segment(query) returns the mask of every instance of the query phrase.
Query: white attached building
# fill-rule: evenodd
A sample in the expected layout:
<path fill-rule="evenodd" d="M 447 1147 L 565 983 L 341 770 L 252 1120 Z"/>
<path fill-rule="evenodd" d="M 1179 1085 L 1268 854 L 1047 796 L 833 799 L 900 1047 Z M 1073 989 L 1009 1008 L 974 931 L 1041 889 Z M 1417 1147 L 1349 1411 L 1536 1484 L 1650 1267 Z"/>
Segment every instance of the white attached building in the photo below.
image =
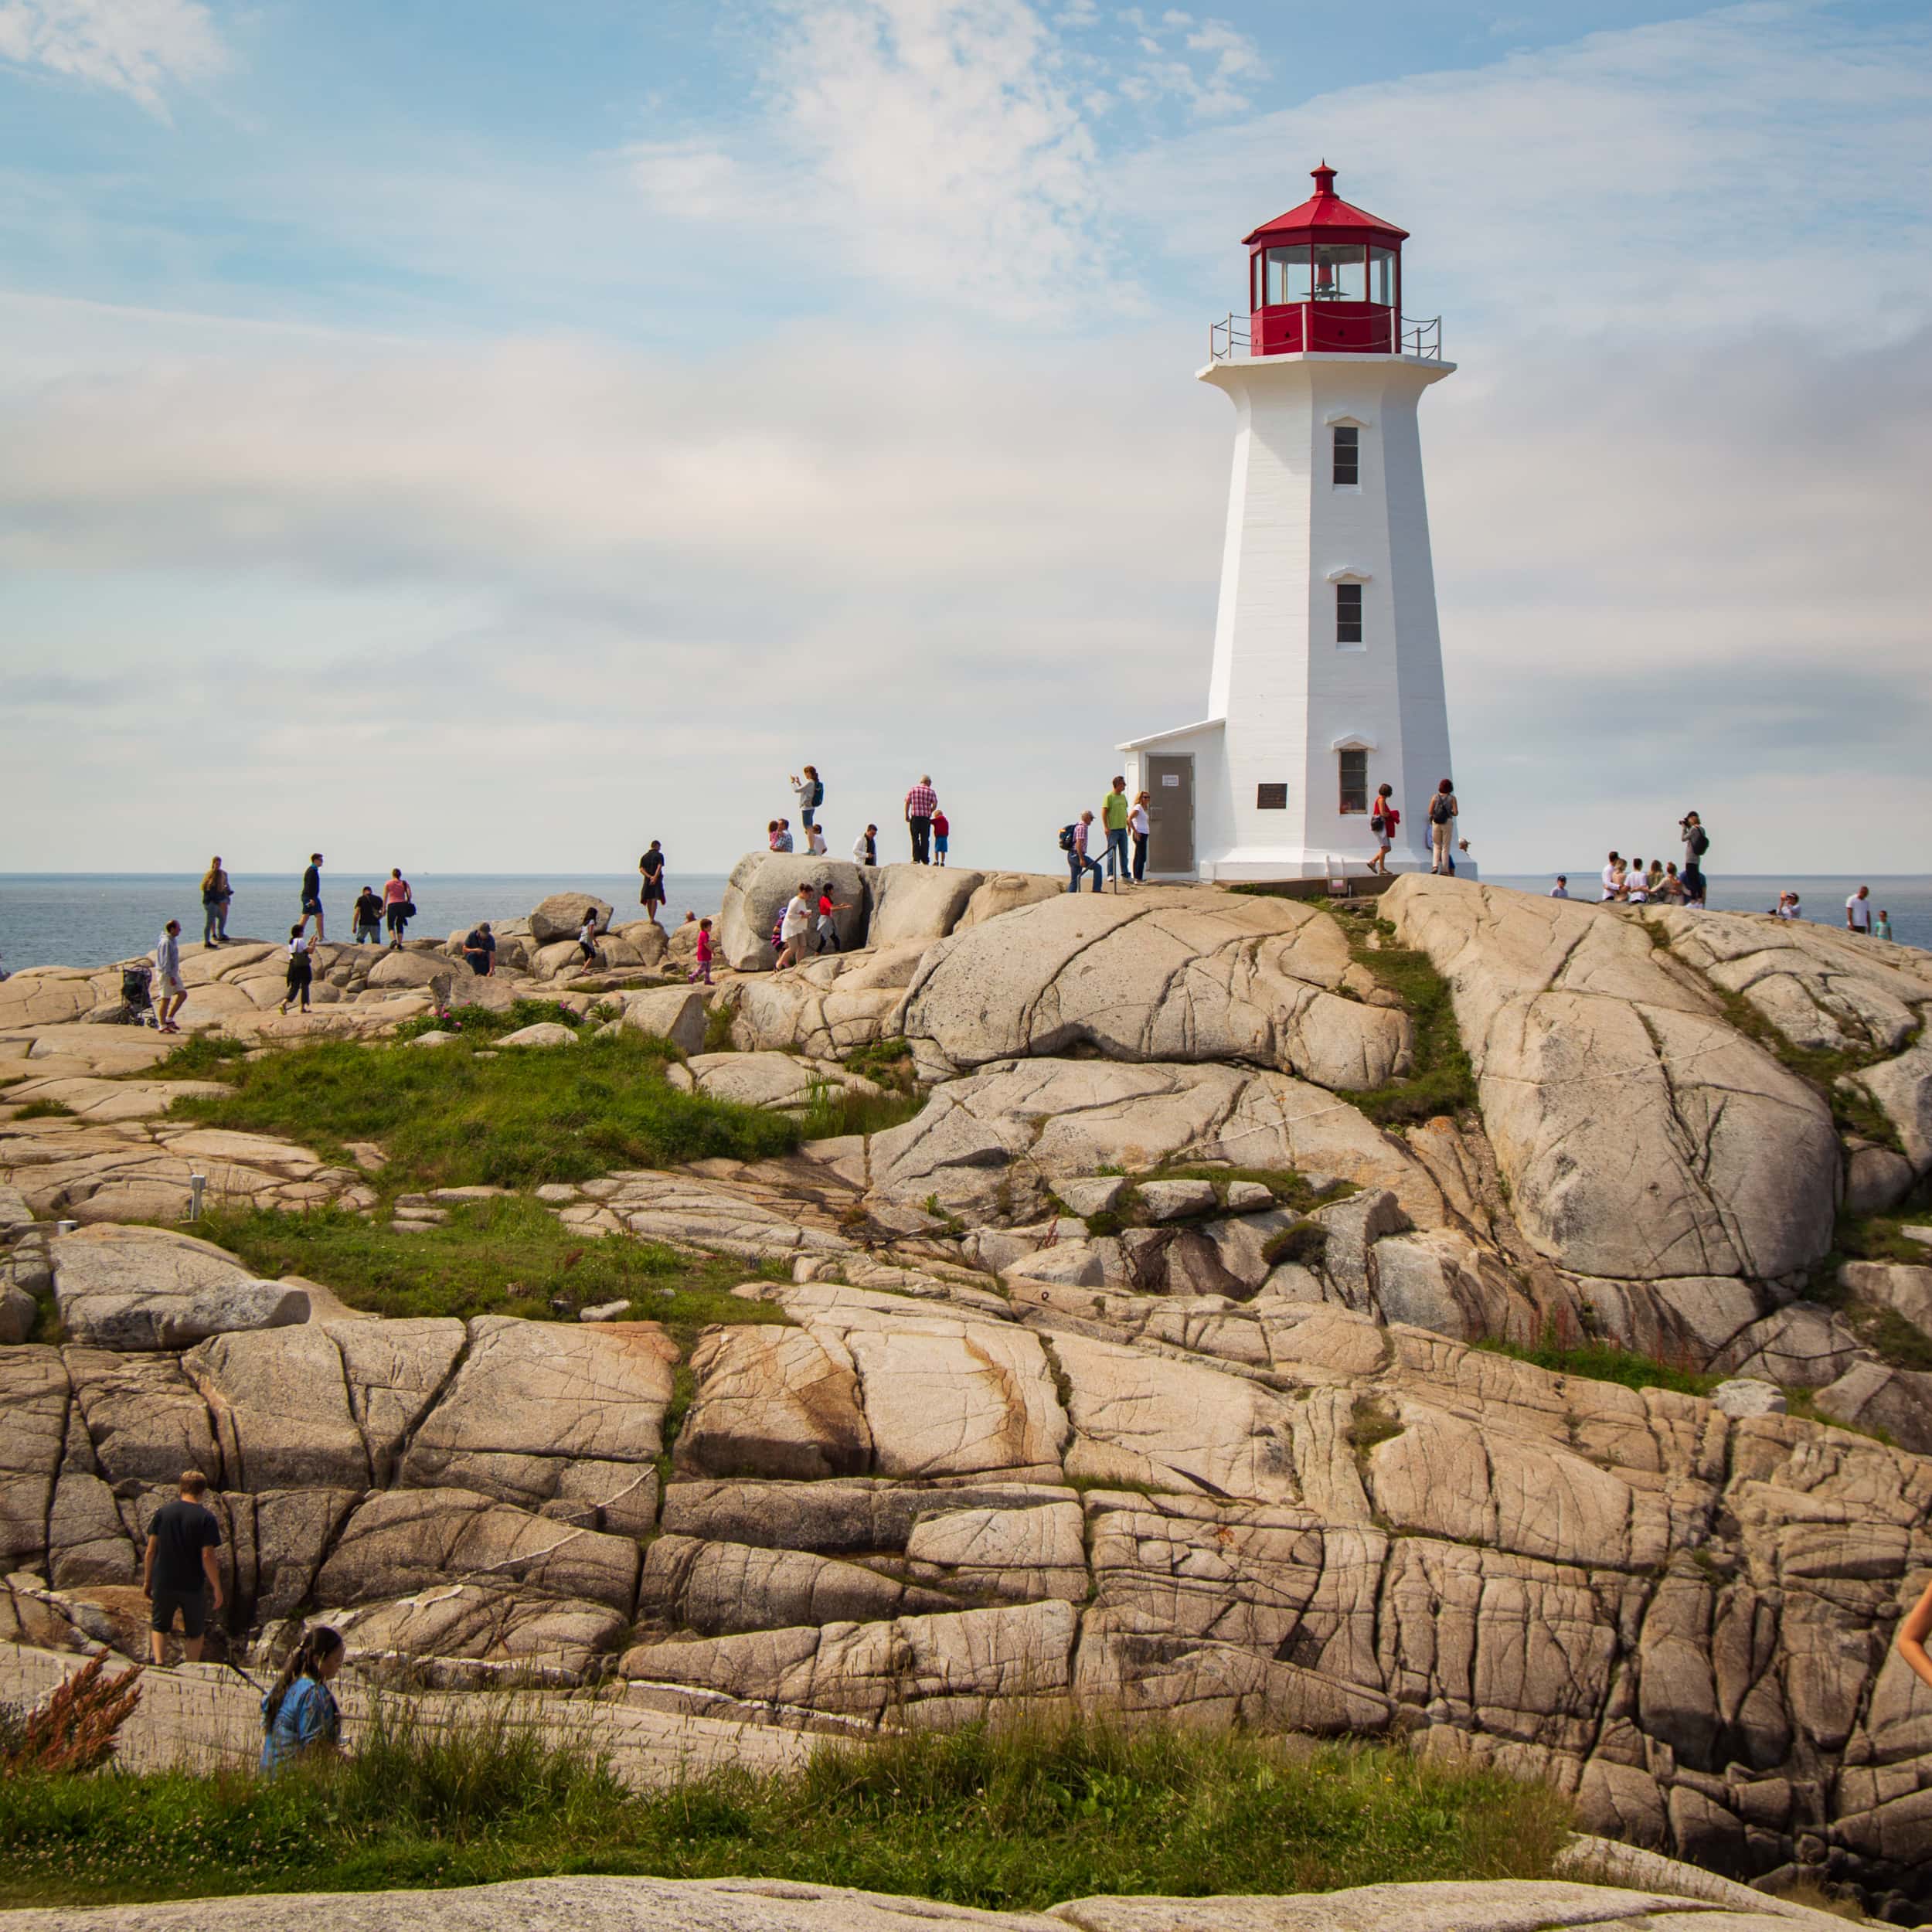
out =
<path fill-rule="evenodd" d="M 1250 322 L 1217 324 L 1202 379 L 1226 392 L 1236 410 L 1236 440 L 1213 656 L 1204 720 L 1124 743 L 1129 790 L 1151 794 L 1149 876 L 1257 882 L 1359 872 L 1376 847 L 1369 820 L 1379 785 L 1391 784 L 1400 814 L 1391 866 L 1428 868 L 1428 801 L 1451 767 L 1417 420 L 1422 392 L 1454 369 L 1441 359 L 1440 320 L 1417 324 L 1401 314 L 1400 230 L 1339 199 L 1324 164 L 1309 201 L 1250 235 Z"/>

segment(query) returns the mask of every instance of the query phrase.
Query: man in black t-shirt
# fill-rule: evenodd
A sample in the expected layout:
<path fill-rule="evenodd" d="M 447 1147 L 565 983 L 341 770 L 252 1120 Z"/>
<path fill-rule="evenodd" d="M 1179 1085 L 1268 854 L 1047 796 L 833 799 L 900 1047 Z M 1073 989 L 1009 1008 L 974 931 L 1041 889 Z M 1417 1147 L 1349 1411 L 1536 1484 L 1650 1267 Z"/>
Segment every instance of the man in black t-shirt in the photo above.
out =
<path fill-rule="evenodd" d="M 221 1609 L 223 1597 L 216 1554 L 222 1539 L 218 1520 L 202 1503 L 208 1481 L 199 1471 L 189 1470 L 181 1477 L 179 1499 L 163 1506 L 150 1522 L 141 1587 L 151 1603 L 151 1650 L 156 1666 L 165 1663 L 165 1638 L 180 1613 L 185 1661 L 200 1662 L 208 1611 Z"/>
<path fill-rule="evenodd" d="M 319 942 L 325 938 L 325 922 L 321 894 L 321 868 L 324 862 L 321 853 L 312 853 L 309 866 L 304 869 L 301 890 L 301 925 L 304 928 L 311 916 L 316 920 L 316 937 Z"/>
<path fill-rule="evenodd" d="M 497 944 L 488 921 L 479 923 L 465 937 L 462 946 L 465 957 L 476 976 L 488 976 L 492 974 Z"/>
<path fill-rule="evenodd" d="M 658 908 L 665 903 L 667 888 L 665 872 L 665 859 L 659 840 L 652 839 L 647 852 L 641 857 L 638 867 L 641 879 L 640 902 L 652 923 L 658 923 Z"/>

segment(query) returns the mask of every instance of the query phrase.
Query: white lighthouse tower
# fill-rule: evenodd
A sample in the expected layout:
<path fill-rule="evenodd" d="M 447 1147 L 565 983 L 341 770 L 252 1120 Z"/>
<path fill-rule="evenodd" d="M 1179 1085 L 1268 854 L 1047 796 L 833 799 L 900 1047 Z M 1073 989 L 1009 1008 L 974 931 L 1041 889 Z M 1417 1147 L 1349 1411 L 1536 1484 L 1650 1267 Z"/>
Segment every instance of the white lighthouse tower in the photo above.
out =
<path fill-rule="evenodd" d="M 1326 163 L 1315 169 L 1313 197 L 1249 235 L 1249 324 L 1216 324 L 1201 379 L 1226 392 L 1236 409 L 1235 451 L 1206 719 L 1124 744 L 1130 790 L 1151 792 L 1150 876 L 1243 882 L 1357 874 L 1377 849 L 1369 818 L 1380 784 L 1391 784 L 1401 816 L 1389 863 L 1399 869 L 1430 865 L 1429 798 L 1452 771 L 1417 421 L 1422 392 L 1455 367 L 1441 359 L 1440 320 L 1415 323 L 1403 316 L 1400 251 L 1406 232 L 1339 199 Z"/>

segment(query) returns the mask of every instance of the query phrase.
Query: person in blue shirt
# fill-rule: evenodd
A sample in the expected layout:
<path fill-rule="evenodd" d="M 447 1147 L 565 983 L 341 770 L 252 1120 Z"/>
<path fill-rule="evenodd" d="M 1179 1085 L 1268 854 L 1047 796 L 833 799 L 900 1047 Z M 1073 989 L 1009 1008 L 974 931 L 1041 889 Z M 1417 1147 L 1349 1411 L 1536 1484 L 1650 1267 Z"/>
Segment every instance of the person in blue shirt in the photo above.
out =
<path fill-rule="evenodd" d="M 262 1704 L 265 1736 L 260 1768 L 268 1774 L 313 1752 L 334 1750 L 339 1743 L 341 1714 L 328 1683 L 338 1672 L 346 1655 L 344 1639 L 333 1628 L 319 1624 L 305 1633 Z"/>

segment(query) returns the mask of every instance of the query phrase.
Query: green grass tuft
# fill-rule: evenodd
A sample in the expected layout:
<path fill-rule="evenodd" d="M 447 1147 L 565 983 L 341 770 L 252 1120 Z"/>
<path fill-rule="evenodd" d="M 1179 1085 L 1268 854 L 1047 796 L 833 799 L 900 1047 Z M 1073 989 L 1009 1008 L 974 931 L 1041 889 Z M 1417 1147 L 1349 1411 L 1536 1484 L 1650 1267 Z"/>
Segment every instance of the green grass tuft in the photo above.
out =
<path fill-rule="evenodd" d="M 1566 1345 L 1546 1333 L 1540 1344 L 1530 1348 L 1498 1340 L 1485 1340 L 1471 1345 L 1480 1350 L 1505 1355 L 1563 1375 L 1616 1383 L 1634 1389 L 1661 1388 L 1694 1395 L 1706 1395 L 1726 1378 L 1720 1374 L 1700 1374 L 1658 1359 L 1598 1341 Z"/>
<path fill-rule="evenodd" d="M 183 1039 L 167 1056 L 149 1068 L 124 1077 L 131 1079 L 226 1079 L 252 1050 L 248 1043 L 240 1039 L 210 1035 L 196 1035 Z"/>
<path fill-rule="evenodd" d="M 587 1236 L 566 1226 L 537 1202 L 510 1197 L 454 1208 L 448 1223 L 407 1234 L 334 1206 L 296 1215 L 260 1210 L 207 1214 L 192 1230 L 237 1254 L 257 1274 L 270 1279 L 292 1274 L 325 1284 L 351 1306 L 390 1317 L 502 1313 L 573 1319 L 579 1308 L 628 1298 L 634 1317 L 661 1321 L 685 1348 L 709 1322 L 781 1323 L 787 1319 L 777 1304 L 734 1298 L 729 1290 L 753 1278 L 789 1278 L 789 1270 L 721 1257 L 697 1257 L 625 1236 Z"/>
<path fill-rule="evenodd" d="M 0 1903 L 43 1906 L 296 1889 L 346 1890 L 480 1883 L 556 1872 L 641 1873 L 682 1879 L 743 1876 L 919 1895 L 983 1910 L 1036 1910 L 1068 1898 L 1107 1893 L 1294 1893 L 1381 1882 L 1546 1877 L 1574 1825 L 1569 1804 L 1549 1787 L 1427 1764 L 1399 1745 L 1318 1745 L 1150 1725 L 1128 1728 L 1039 1719 L 825 1747 L 800 1770 L 772 1776 L 729 1769 L 651 1792 L 631 1793 L 582 1741 L 545 1742 L 522 1731 L 504 1699 L 449 1733 L 430 1736 L 406 1718 L 380 1717 L 345 1760 L 301 1767 L 275 1779 L 184 1772 L 0 1781 L 0 1832 L 9 1847 Z"/>
<path fill-rule="evenodd" d="M 1398 995 L 1411 1021 L 1413 1069 L 1409 1076 L 1368 1091 L 1345 1097 L 1368 1117 L 1387 1128 L 1418 1123 L 1441 1115 L 1478 1109 L 1479 1103 L 1473 1069 L 1455 1020 L 1448 985 L 1422 951 L 1395 946 L 1392 924 L 1364 914 L 1335 911 L 1330 913 L 1348 937 L 1352 957 L 1386 989 Z M 1374 947 L 1367 944 L 1372 934 L 1380 943 Z"/>
<path fill-rule="evenodd" d="M 19 1121 L 29 1121 L 42 1119 L 76 1117 L 75 1110 L 63 1102 L 52 1099 L 40 1099 L 28 1102 L 21 1106 L 12 1118 Z"/>
<path fill-rule="evenodd" d="M 386 1192 L 478 1183 L 515 1187 L 590 1179 L 617 1169 L 666 1166 L 710 1156 L 753 1160 L 791 1152 L 801 1138 L 798 1124 L 780 1115 L 672 1089 L 664 1080 L 662 1048 L 634 1034 L 590 1039 L 554 1049 L 513 1049 L 493 1059 L 477 1058 L 468 1038 L 432 1049 L 327 1042 L 276 1052 L 233 1068 L 229 1096 L 183 1096 L 168 1118 L 277 1135 L 338 1153 L 349 1141 L 377 1141 L 389 1160 L 379 1182 Z"/>

